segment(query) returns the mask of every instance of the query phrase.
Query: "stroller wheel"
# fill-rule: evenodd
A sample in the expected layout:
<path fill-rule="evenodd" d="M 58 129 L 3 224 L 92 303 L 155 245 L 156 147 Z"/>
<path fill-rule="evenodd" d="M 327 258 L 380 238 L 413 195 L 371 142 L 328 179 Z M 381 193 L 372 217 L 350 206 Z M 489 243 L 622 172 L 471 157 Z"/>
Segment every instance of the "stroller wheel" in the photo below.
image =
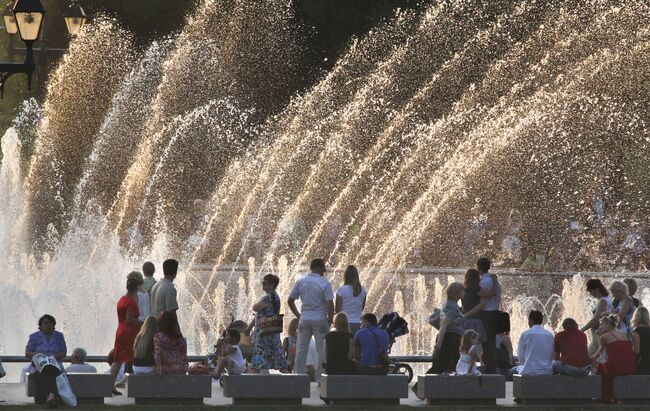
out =
<path fill-rule="evenodd" d="M 393 367 L 392 374 L 397 374 L 404 375 L 408 376 L 409 380 L 408 379 L 409 384 L 412 381 L 414 373 L 413 374 L 413 369 L 408 364 L 402 363 L 396 363 Z"/>

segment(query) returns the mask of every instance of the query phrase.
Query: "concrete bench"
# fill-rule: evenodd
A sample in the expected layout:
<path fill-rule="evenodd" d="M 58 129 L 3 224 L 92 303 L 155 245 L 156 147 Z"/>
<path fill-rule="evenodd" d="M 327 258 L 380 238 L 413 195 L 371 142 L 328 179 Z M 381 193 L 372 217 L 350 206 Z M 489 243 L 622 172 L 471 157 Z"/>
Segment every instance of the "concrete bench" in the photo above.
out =
<path fill-rule="evenodd" d="M 67 376 L 73 391 L 77 398 L 78 404 L 104 404 L 104 397 L 111 397 L 113 384 L 112 377 L 108 374 L 84 373 L 68 373 Z M 27 380 L 27 385 L 26 389 L 28 397 L 35 397 L 36 393 L 36 377 L 33 375 L 28 375 Z"/>
<path fill-rule="evenodd" d="M 650 387 L 650 375 L 629 375 L 615 377 L 613 381 L 613 396 L 623 404 L 650 404 L 650 390 L 647 388 Z"/>
<path fill-rule="evenodd" d="M 497 398 L 505 398 L 505 377 L 500 375 L 462 376 L 438 375 L 419 375 L 418 380 L 417 389 L 419 398 L 424 398 L 429 405 L 495 405 Z"/>
<path fill-rule="evenodd" d="M 203 404 L 204 398 L 210 398 L 212 395 L 212 377 L 208 375 L 164 375 L 160 376 L 152 375 L 129 375 L 127 380 L 128 398 L 135 398 L 135 404 Z"/>
<path fill-rule="evenodd" d="M 408 393 L 409 389 L 408 384 L 409 380 L 408 376 L 402 375 L 387 375 L 383 376 L 369 375 L 321 375 L 320 397 L 329 400 L 329 404 L 334 405 L 362 405 L 366 406 L 375 405 L 399 405 L 400 398 L 408 398 Z"/>
<path fill-rule="evenodd" d="M 228 375 L 224 377 L 223 390 L 224 397 L 228 398 L 232 398 L 232 403 L 236 405 L 302 405 L 302 398 L 310 398 L 310 380 L 308 375 L 294 374 L 273 375 L 265 374 L 247 374 L 243 375 L 232 376 Z"/>
<path fill-rule="evenodd" d="M 592 402 L 601 398 L 601 377 L 598 375 L 592 375 L 581 377 L 563 376 L 557 375 L 531 376 L 513 375 L 513 397 L 520 399 L 522 404 L 544 405 L 545 404 L 587 404 Z"/>

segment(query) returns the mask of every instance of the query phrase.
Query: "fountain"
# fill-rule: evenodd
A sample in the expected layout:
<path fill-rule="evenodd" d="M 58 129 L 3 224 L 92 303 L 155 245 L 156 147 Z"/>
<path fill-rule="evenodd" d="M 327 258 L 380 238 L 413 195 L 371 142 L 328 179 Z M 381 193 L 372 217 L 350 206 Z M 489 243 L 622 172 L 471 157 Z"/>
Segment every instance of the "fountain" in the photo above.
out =
<path fill-rule="evenodd" d="M 130 36 L 108 19 L 99 19 L 76 39 L 53 75 L 43 105 L 27 101 L 2 141 L 3 158 L 0 173 L 0 198 L 3 208 L 0 250 L 6 270 L 0 290 L 2 312 L 16 314 L 0 320 L 7 336 L 0 347 L 3 353 L 19 354 L 40 313 L 55 314 L 71 346 L 83 346 L 95 355 L 109 352 L 116 326 L 114 305 L 124 288 L 124 275 L 148 259 L 159 264 L 172 255 L 182 262 L 177 284 L 181 301 L 180 320 L 194 353 L 206 352 L 231 314 L 247 318 L 251 302 L 261 294 L 260 278 L 269 271 L 281 276 L 280 293 L 284 297 L 311 257 L 326 257 L 334 286 L 339 285 L 346 264 L 357 264 L 369 293 L 368 308 L 381 314 L 396 306 L 411 323 L 412 333 L 395 348 L 405 354 L 430 354 L 436 332 L 425 322 L 433 307 L 442 304 L 446 284 L 463 276 L 455 268 L 429 275 L 427 267 L 468 267 L 480 252 L 500 261 L 502 245 L 525 244 L 528 255 L 561 261 L 581 247 L 591 263 L 612 274 L 628 260 L 599 237 L 601 232 L 626 229 L 629 221 L 648 224 L 650 183 L 644 175 L 650 144 L 648 128 L 650 41 L 650 8 L 642 2 L 568 1 L 563 3 L 459 0 L 435 3 L 421 13 L 400 12 L 360 39 L 354 39 L 333 69 L 298 95 L 289 95 L 287 83 L 300 84 L 298 31 L 285 1 L 264 2 L 204 0 L 178 36 L 159 40 L 141 53 L 132 48 Z M 580 277 L 511 272 L 503 277 L 506 309 L 513 314 L 513 338 L 527 327 L 524 316 L 532 307 L 544 310 L 553 329 L 567 314 L 584 323 L 590 310 Z M 605 203 L 605 216 L 593 212 L 588 197 Z M 650 290 L 642 286 L 639 295 L 650 304 Z M 85 87 L 72 86 L 82 78 Z"/>

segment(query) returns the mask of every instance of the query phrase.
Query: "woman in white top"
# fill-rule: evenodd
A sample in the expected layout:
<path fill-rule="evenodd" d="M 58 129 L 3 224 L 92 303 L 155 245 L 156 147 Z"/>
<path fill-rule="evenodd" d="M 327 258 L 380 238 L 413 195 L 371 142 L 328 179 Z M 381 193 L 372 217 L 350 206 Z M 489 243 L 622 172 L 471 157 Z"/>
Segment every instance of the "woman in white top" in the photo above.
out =
<path fill-rule="evenodd" d="M 585 332 L 588 330 L 592 330 L 592 337 L 589 349 L 590 355 L 593 355 L 599 348 L 600 337 L 596 335 L 596 331 L 599 326 L 600 321 L 604 314 L 610 313 L 612 310 L 612 300 L 607 289 L 599 279 L 589 279 L 586 283 L 586 287 L 587 291 L 592 297 L 597 299 L 598 301 L 593 311 L 593 315 L 590 321 L 581 328 L 581 331 Z"/>
<path fill-rule="evenodd" d="M 363 310 L 365 306 L 367 293 L 360 283 L 358 271 L 355 266 L 349 265 L 346 269 L 344 275 L 344 285 L 339 288 L 336 293 L 335 308 L 335 313 L 344 312 L 348 318 L 350 331 L 354 335 L 360 328 L 361 318 Z"/>
<path fill-rule="evenodd" d="M 138 290 L 138 303 L 139 315 L 138 320 L 143 321 L 150 315 L 150 298 L 148 294 L 143 287 L 144 281 L 144 277 L 141 273 L 137 271 L 133 271 L 127 275 L 127 280 L 130 278 L 135 278 L 138 282 L 139 285 Z"/>

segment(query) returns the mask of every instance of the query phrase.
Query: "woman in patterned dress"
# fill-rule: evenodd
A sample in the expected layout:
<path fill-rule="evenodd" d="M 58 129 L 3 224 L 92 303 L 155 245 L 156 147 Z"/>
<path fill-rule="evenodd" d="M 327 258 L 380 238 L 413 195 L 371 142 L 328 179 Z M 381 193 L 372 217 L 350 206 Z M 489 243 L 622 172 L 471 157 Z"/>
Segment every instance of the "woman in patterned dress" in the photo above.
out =
<path fill-rule="evenodd" d="M 280 332 L 263 334 L 258 321 L 264 317 L 271 317 L 280 313 L 281 302 L 276 290 L 279 283 L 279 277 L 268 273 L 263 279 L 262 286 L 266 294 L 260 301 L 253 305 L 256 316 L 254 323 L 255 327 L 254 340 L 254 347 L 251 365 L 251 371 L 257 374 L 260 370 L 267 369 L 277 369 L 284 373 L 289 371 L 289 365 L 283 352 L 280 336 Z"/>

